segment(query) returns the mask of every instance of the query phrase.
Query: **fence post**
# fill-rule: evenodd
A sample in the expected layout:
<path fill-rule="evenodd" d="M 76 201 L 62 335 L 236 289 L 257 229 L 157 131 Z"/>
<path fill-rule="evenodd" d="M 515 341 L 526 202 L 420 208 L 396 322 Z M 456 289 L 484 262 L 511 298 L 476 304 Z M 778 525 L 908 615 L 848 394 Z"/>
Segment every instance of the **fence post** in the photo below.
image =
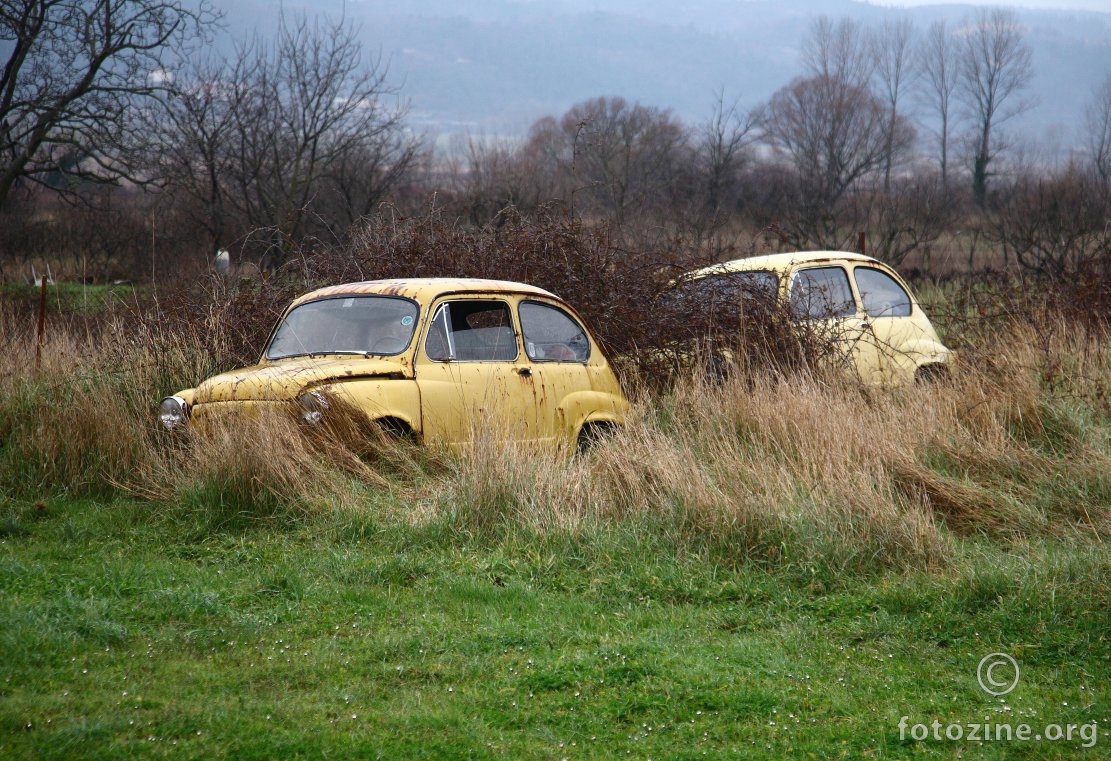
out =
<path fill-rule="evenodd" d="M 41 279 L 40 296 L 39 303 L 37 329 L 37 337 L 35 361 L 35 372 L 38 373 L 41 365 L 41 354 L 44 337 L 47 289 L 47 277 L 45 274 Z"/>

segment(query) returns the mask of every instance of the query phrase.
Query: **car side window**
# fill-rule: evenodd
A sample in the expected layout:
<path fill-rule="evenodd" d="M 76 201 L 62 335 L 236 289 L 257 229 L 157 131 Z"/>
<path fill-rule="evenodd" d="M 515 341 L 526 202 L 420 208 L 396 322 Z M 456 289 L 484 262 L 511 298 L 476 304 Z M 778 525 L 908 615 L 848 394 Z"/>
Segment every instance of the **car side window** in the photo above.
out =
<path fill-rule="evenodd" d="M 586 362 L 590 353 L 590 348 L 584 328 L 568 314 L 559 308 L 541 302 L 524 301 L 519 308 L 522 332 L 528 357 L 534 361 L 555 361 Z"/>
<path fill-rule="evenodd" d="M 505 302 L 494 300 L 460 300 L 447 302 L 439 306 L 430 324 L 425 343 L 425 352 L 429 359 L 440 361 L 514 361 L 518 354 L 518 347 L 509 307 Z"/>
<path fill-rule="evenodd" d="M 830 266 L 797 270 L 792 280 L 790 290 L 790 304 L 793 315 L 801 319 L 818 319 L 849 316 L 856 314 L 856 306 L 846 271 L 841 266 Z"/>
<path fill-rule="evenodd" d="M 909 316 L 912 311 L 911 298 L 904 288 L 893 278 L 886 273 L 876 269 L 867 267 L 858 267 L 853 271 L 864 308 L 870 317 L 896 317 Z"/>

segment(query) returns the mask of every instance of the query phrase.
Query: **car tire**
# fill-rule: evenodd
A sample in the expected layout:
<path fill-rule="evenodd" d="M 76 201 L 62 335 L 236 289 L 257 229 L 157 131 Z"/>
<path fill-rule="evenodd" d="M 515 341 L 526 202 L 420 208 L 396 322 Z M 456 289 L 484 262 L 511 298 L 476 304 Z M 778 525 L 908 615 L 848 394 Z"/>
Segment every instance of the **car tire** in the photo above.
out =
<path fill-rule="evenodd" d="M 576 444 L 576 451 L 579 455 L 588 453 L 601 443 L 613 436 L 616 430 L 616 425 L 606 422 L 584 423 L 579 433 Z"/>
<path fill-rule="evenodd" d="M 950 373 L 949 368 L 941 364 L 929 364 L 918 368 L 914 378 L 919 385 L 930 385 L 945 381 L 950 378 Z"/>

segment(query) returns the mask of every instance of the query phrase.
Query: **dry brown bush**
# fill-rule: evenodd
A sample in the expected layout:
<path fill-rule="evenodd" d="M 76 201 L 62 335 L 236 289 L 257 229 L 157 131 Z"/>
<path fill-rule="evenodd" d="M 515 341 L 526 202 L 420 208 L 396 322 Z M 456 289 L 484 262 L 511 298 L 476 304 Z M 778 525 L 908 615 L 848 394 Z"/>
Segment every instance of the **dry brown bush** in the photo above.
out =
<path fill-rule="evenodd" d="M 291 299 L 313 287 L 350 281 L 424 277 L 470 277 L 520 281 L 548 289 L 565 299 L 584 317 L 612 360 L 627 378 L 637 377 L 660 386 L 675 370 L 657 350 L 688 350 L 713 335 L 717 344 L 727 343 L 742 368 L 803 368 L 824 352 L 825 343 L 794 326 L 786 315 L 767 309 L 760 320 L 715 310 L 712 303 L 699 300 L 676 301 L 667 297 L 674 279 L 687 270 L 713 263 L 678 248 L 649 251 L 627 251 L 606 226 L 592 227 L 547 208 L 528 218 L 512 209 L 503 210 L 496 224 L 484 229 L 462 227 L 433 210 L 421 217 L 380 214 L 353 234 L 351 244 L 301 252 L 271 277 L 228 284 L 214 278 L 185 289 L 163 292 L 153 310 L 137 315 L 136 320 L 188 325 L 204 338 L 204 349 L 224 367 L 254 363 L 277 317 Z"/>

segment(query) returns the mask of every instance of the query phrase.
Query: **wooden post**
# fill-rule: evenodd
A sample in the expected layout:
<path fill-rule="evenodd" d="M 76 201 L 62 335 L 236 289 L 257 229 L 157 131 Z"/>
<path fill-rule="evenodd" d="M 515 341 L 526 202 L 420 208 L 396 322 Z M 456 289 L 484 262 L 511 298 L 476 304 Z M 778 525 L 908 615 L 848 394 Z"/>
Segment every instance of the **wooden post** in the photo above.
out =
<path fill-rule="evenodd" d="M 866 247 L 866 236 L 864 231 L 858 231 L 858 244 L 857 249 L 860 254 L 867 254 Z"/>
<path fill-rule="evenodd" d="M 44 337 L 47 289 L 47 276 L 43 275 L 41 279 L 39 306 L 37 328 L 37 339 L 35 361 L 35 372 L 38 373 L 41 363 L 41 354 Z"/>

